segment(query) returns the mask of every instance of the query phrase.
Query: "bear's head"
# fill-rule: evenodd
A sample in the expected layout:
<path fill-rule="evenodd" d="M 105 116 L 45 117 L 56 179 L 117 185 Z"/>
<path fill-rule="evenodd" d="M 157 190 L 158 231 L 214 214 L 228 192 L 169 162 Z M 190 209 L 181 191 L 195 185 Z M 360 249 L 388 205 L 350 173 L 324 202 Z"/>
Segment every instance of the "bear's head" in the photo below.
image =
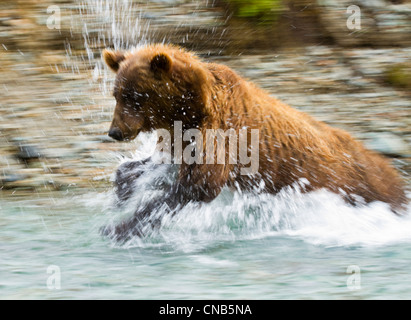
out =
<path fill-rule="evenodd" d="M 130 52 L 124 52 L 105 50 L 102 54 L 107 65 L 117 74 L 114 87 L 114 96 L 117 102 L 112 123 L 109 132 L 109 136 L 117 140 L 132 140 L 141 132 L 146 132 L 162 128 L 173 132 L 174 121 L 181 121 L 185 127 L 196 128 L 208 117 L 207 107 L 210 87 L 211 75 L 205 64 L 192 54 L 179 48 L 163 45 L 152 45 Z"/>

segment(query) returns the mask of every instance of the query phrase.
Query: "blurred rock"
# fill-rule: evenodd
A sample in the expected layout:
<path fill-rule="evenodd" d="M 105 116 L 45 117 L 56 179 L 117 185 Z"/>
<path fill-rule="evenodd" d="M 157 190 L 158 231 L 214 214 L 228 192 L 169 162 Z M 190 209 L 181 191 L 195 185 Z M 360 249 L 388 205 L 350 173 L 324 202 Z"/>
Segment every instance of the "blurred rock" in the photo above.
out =
<path fill-rule="evenodd" d="M 19 145 L 18 148 L 18 154 L 17 152 L 15 156 L 20 160 L 21 160 L 27 165 L 31 162 L 35 160 L 40 160 L 40 159 L 45 157 L 44 155 L 36 146 L 32 145 Z"/>
<path fill-rule="evenodd" d="M 319 11 L 319 17 L 322 25 L 327 32 L 335 41 L 339 46 L 362 46 L 366 45 L 371 46 L 411 46 L 411 5 L 407 0 L 407 4 L 395 5 L 391 1 L 383 0 L 316 0 Z M 356 5 L 360 10 L 359 20 L 361 24 L 359 29 L 350 30 L 347 26 L 347 19 L 354 13 L 346 11 L 351 5 Z"/>
<path fill-rule="evenodd" d="M 27 176 L 25 175 L 13 173 L 6 172 L 0 179 L 3 185 L 9 183 L 23 180 L 27 178 Z"/>
<path fill-rule="evenodd" d="M 389 132 L 369 132 L 364 135 L 365 139 L 365 144 L 371 149 L 379 152 L 388 156 L 397 157 L 411 157 L 411 145 L 407 143 L 404 139 L 397 135 Z"/>

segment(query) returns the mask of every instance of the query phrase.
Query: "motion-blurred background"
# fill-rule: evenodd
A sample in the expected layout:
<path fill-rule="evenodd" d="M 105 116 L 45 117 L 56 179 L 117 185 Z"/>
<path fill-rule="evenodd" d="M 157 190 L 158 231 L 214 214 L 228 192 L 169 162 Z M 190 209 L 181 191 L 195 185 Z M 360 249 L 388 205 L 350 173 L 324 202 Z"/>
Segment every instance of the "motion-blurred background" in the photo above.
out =
<path fill-rule="evenodd" d="M 411 1 L 363 0 L 258 0 L 254 1 L 232 0 L 162 0 L 152 1 L 120 0 L 0 0 L 0 189 L 2 194 L 24 195 L 28 192 L 43 192 L 77 190 L 84 188 L 105 188 L 110 185 L 110 176 L 118 164 L 118 156 L 131 154 L 139 142 L 124 144 L 116 143 L 106 136 L 115 103 L 111 93 L 114 76 L 102 63 L 100 54 L 103 48 L 127 49 L 153 42 L 174 43 L 196 51 L 206 60 L 225 63 L 289 104 L 335 126 L 345 129 L 364 141 L 368 146 L 393 158 L 395 163 L 406 176 L 411 172 Z"/>

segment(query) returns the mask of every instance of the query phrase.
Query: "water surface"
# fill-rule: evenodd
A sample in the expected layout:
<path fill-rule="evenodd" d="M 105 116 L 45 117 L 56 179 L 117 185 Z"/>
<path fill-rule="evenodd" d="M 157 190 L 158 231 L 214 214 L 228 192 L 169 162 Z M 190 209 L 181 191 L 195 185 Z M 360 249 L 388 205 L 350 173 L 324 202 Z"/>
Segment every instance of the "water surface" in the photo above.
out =
<path fill-rule="evenodd" d="M 110 188 L 105 191 L 91 191 L 81 195 L 52 193 L 29 198 L 3 197 L 0 203 L 1 220 L 0 241 L 0 290 L 2 299 L 409 299 L 411 284 L 409 273 L 409 261 L 411 257 L 411 218 L 394 216 L 385 204 L 376 203 L 368 207 L 353 208 L 345 204 L 339 197 L 324 191 L 303 195 L 291 190 L 272 196 L 253 197 L 225 192 L 210 205 L 189 205 L 173 218 L 166 217 L 159 232 L 142 239 L 136 238 L 120 245 L 100 235 L 99 228 L 129 214 L 126 208 L 120 209 L 113 205 L 114 193 Z M 60 283 L 55 281 L 55 276 L 60 276 Z"/>

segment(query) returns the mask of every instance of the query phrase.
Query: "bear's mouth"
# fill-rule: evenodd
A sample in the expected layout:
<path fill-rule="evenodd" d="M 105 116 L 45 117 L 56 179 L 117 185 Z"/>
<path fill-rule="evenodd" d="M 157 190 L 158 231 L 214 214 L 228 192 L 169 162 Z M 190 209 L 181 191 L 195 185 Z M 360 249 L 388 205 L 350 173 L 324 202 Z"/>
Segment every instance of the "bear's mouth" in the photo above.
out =
<path fill-rule="evenodd" d="M 139 134 L 144 130 L 141 129 L 136 130 L 133 134 L 132 134 L 128 136 L 124 136 L 122 141 L 127 142 L 131 141 L 137 138 Z"/>

